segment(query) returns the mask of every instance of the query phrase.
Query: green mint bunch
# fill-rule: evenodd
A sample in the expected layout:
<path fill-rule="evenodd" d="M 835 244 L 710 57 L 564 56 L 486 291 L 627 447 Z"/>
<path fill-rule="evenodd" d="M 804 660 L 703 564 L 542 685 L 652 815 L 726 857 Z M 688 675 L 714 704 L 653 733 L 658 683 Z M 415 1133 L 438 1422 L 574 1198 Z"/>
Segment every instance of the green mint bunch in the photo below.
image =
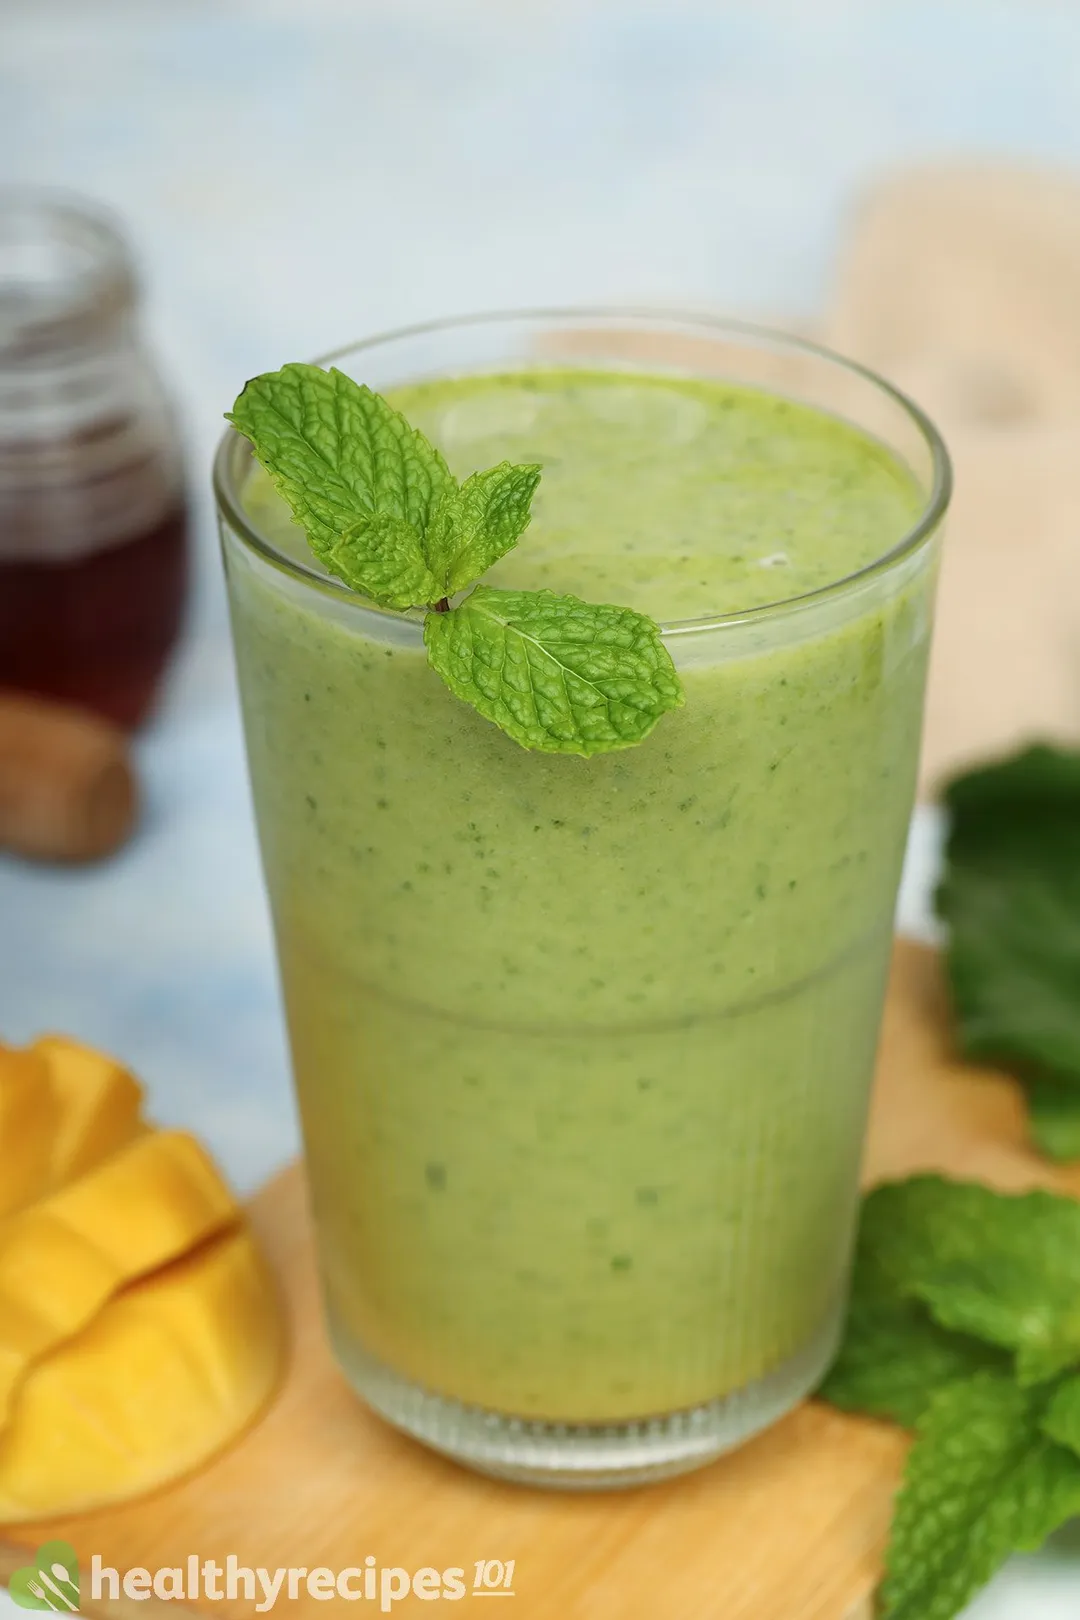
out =
<path fill-rule="evenodd" d="M 1007 1197 L 980 1186 L 927 1175 L 877 1188 L 864 1201 L 855 1261 L 852 1298 L 845 1340 L 819 1394 L 836 1407 L 889 1419 L 916 1430 L 894 1516 L 879 1612 L 889 1620 L 952 1620 L 1014 1551 L 1036 1550 L 1054 1529 L 1080 1512 L 1080 1202 L 1042 1192 Z"/>
<path fill-rule="evenodd" d="M 426 610 L 423 634 L 429 662 L 451 691 L 527 749 L 589 756 L 635 745 L 649 734 L 661 716 L 684 702 L 682 687 L 656 624 L 641 613 L 549 592 L 501 590 L 475 582 L 519 541 L 529 523 L 541 467 L 505 462 L 457 482 L 438 450 L 380 396 L 336 369 L 293 363 L 249 381 L 226 418 L 245 436 L 326 569 L 380 608 L 393 611 Z"/>
<path fill-rule="evenodd" d="M 1028 1096 L 1032 1137 L 1044 1154 L 1059 1160 L 1080 1159 L 1080 753 L 1038 745 L 955 779 L 945 794 L 952 821 L 937 905 L 950 934 L 946 958 L 961 1050 L 969 1058 L 1006 1067 L 1022 1082 Z"/>

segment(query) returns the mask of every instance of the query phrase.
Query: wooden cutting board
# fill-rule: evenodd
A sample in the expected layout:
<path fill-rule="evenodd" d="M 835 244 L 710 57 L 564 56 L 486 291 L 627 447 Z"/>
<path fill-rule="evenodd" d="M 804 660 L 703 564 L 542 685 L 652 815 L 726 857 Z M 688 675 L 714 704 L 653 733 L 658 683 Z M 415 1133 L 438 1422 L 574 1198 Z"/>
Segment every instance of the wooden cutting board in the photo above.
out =
<path fill-rule="evenodd" d="M 842 243 L 834 292 L 822 335 L 835 347 L 872 365 L 907 391 L 933 416 L 951 449 L 956 471 L 955 498 L 946 531 L 924 733 L 922 788 L 929 795 L 952 772 L 1042 734 L 1074 745 L 1080 734 L 1080 482 L 1076 474 L 1080 419 L 1080 183 L 1073 174 L 967 161 L 914 168 L 879 183 L 863 200 Z"/>
<path fill-rule="evenodd" d="M 13 1538 L 28 1548 L 57 1535 L 75 1544 L 85 1576 L 93 1553 L 116 1568 L 182 1566 L 190 1555 L 270 1568 L 363 1565 L 366 1556 L 405 1568 L 462 1566 L 471 1576 L 476 1560 L 515 1561 L 512 1615 L 531 1620 L 854 1620 L 867 1616 L 906 1442 L 888 1425 L 844 1417 L 811 1402 L 745 1449 L 691 1476 L 630 1492 L 585 1496 L 551 1494 L 481 1479 L 425 1451 L 375 1419 L 351 1394 L 332 1362 L 324 1339 L 301 1173 L 293 1167 L 255 1198 L 253 1216 L 286 1294 L 294 1339 L 285 1388 L 261 1423 L 205 1471 L 170 1490 L 120 1509 L 16 1531 Z M 872 1180 L 932 1166 L 1013 1189 L 1039 1184 L 1080 1192 L 1080 1179 L 1051 1169 L 1026 1149 L 1018 1090 L 1007 1079 L 965 1068 L 949 1058 L 938 963 L 932 953 L 902 942 L 896 949 L 866 1166 Z M 273 1613 L 326 1615 L 323 1603 L 279 1599 Z M 253 1602 L 192 1604 L 219 1616 L 250 1615 Z M 394 1605 L 393 1613 L 442 1613 L 414 1596 Z M 118 1617 L 116 1607 L 86 1604 L 85 1612 Z M 147 1616 L 148 1605 L 128 1603 L 123 1612 Z"/>

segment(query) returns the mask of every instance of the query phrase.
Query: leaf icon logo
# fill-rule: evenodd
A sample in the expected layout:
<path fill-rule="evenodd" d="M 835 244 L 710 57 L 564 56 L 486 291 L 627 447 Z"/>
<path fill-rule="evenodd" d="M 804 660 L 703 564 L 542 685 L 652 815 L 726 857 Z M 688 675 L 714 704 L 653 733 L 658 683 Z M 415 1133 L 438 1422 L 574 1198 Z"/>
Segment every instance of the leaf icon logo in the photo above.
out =
<path fill-rule="evenodd" d="M 16 1605 L 29 1610 L 49 1610 L 60 1613 L 77 1613 L 79 1604 L 79 1571 L 76 1553 L 69 1543 L 57 1540 L 48 1542 L 37 1549 L 32 1562 L 16 1571 L 10 1581 L 10 1594 Z"/>

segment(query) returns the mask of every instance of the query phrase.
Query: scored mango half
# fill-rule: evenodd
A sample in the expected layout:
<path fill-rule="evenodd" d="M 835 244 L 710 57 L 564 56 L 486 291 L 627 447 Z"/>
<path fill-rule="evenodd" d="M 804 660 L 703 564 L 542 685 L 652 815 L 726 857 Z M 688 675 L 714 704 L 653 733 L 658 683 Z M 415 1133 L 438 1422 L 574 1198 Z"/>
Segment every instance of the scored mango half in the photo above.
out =
<path fill-rule="evenodd" d="M 237 1220 L 238 1206 L 202 1146 L 187 1133 L 157 1131 L 137 1138 L 87 1175 L 0 1223 L 0 1429 L 7 1420 L 11 1396 L 30 1363 L 82 1329 L 121 1286 L 184 1254 L 213 1232 Z"/>
<path fill-rule="evenodd" d="M 162 1271 L 122 1292 L 75 1338 L 33 1367 L 23 1382 L 11 1423 L 0 1437 L 0 1522 L 10 1523 L 84 1511 L 153 1489 L 195 1469 L 217 1452 L 257 1415 L 276 1385 L 282 1352 L 281 1318 L 274 1286 L 249 1232 L 243 1227 L 224 1233 Z"/>
<path fill-rule="evenodd" d="M 142 1089 L 134 1075 L 115 1059 L 63 1036 L 50 1035 L 39 1038 L 30 1049 L 45 1060 L 58 1110 L 58 1123 L 53 1135 L 49 1177 L 53 1186 L 61 1186 L 92 1168 L 146 1128 L 141 1118 Z"/>
<path fill-rule="evenodd" d="M 61 1036 L 46 1036 L 24 1051 L 0 1046 L 0 1522 L 15 1522 L 98 1506 L 141 1493 L 187 1472 L 227 1444 L 256 1415 L 277 1382 L 283 1354 L 280 1303 L 235 1199 L 205 1149 L 187 1132 L 154 1129 L 141 1115 L 142 1089 L 130 1071 L 110 1057 Z"/>
<path fill-rule="evenodd" d="M 0 1045 L 0 1217 L 16 1210 L 40 1195 L 50 1181 L 55 1138 L 59 1123 L 60 1103 L 52 1087 L 48 1064 L 42 1055 L 31 1050 L 18 1050 Z"/>

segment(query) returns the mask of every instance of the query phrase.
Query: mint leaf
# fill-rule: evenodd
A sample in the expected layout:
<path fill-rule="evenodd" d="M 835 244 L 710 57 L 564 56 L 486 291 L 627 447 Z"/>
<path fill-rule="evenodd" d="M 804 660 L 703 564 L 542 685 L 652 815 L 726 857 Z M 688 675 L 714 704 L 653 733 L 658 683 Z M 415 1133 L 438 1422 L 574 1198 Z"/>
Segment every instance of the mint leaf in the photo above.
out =
<path fill-rule="evenodd" d="M 457 484 L 438 451 L 381 397 L 337 370 L 293 363 L 249 381 L 226 418 L 247 438 L 325 567 L 378 606 L 396 611 L 427 607 L 424 636 L 430 663 L 453 692 L 527 748 L 587 756 L 633 745 L 646 737 L 663 713 L 684 703 L 683 690 L 656 623 L 635 611 L 539 592 L 499 591 L 480 586 L 452 611 L 447 602 L 513 548 L 527 526 L 541 468 L 502 462 Z"/>
<path fill-rule="evenodd" d="M 934 1322 L 924 1308 L 907 1300 L 853 1302 L 843 1346 L 817 1394 L 840 1410 L 863 1413 L 915 1428 L 940 1388 L 1004 1361 L 1003 1357 L 972 1337 L 947 1331 Z"/>
<path fill-rule="evenodd" d="M 327 546 L 323 554 L 324 565 L 352 588 L 381 606 L 396 610 L 436 601 L 442 596 L 442 587 L 427 565 L 416 530 L 407 521 L 388 513 L 376 513 L 355 522 Z"/>
<path fill-rule="evenodd" d="M 337 370 L 295 363 L 248 381 L 227 419 L 252 442 L 256 456 L 304 529 L 312 548 L 320 558 L 362 517 L 378 514 L 400 519 L 423 537 L 440 494 L 454 483 L 442 455 L 379 395 Z"/>
<path fill-rule="evenodd" d="M 1042 1427 L 1045 1434 L 1059 1444 L 1066 1446 L 1080 1455 L 1080 1376 L 1072 1375 L 1061 1380 L 1051 1393 L 1042 1420 Z"/>
<path fill-rule="evenodd" d="M 860 1242 L 857 1249 L 845 1335 L 837 1356 L 817 1394 L 840 1410 L 867 1413 L 914 1429 L 938 1389 L 983 1369 L 1009 1370 L 1005 1354 L 967 1335 L 948 1331 L 933 1320 L 924 1305 L 899 1293 L 865 1241 Z"/>
<path fill-rule="evenodd" d="M 448 582 L 453 560 L 462 544 L 460 533 L 460 491 L 454 482 L 442 490 L 433 507 L 430 519 L 421 543 L 428 567 L 441 585 L 435 601 L 440 601 L 451 594 Z"/>
<path fill-rule="evenodd" d="M 883 1614 L 890 1620 L 952 1620 L 1014 1551 L 1037 1550 L 1053 1530 L 1080 1510 L 1080 1457 L 1046 1437 L 1041 1428 L 1046 1394 L 1019 1389 L 1009 1376 L 987 1371 L 937 1392 L 921 1422 L 897 1503 L 882 1592 Z"/>
<path fill-rule="evenodd" d="M 547 591 L 503 591 L 480 585 L 453 611 L 427 615 L 424 632 L 429 660 L 451 690 L 525 747 L 551 752 L 591 755 L 631 746 L 647 736 L 663 714 L 684 702 L 682 687 L 655 623 L 630 609 L 588 603 Z"/>
<path fill-rule="evenodd" d="M 1051 1159 L 1062 1162 L 1080 1159 L 1080 1087 L 1041 1076 L 1027 1078 L 1026 1085 L 1030 1115 L 1029 1123 L 1032 1140 L 1041 1152 Z"/>
<path fill-rule="evenodd" d="M 977 1184 L 954 1182 L 935 1176 L 922 1176 L 876 1188 L 864 1202 L 859 1241 L 899 1296 L 921 1300 L 942 1326 L 1015 1352 L 1018 1377 L 1023 1385 L 1040 1382 L 1080 1363 L 1080 1203 L 1040 1191 L 1017 1196 L 1001 1195 Z"/>
<path fill-rule="evenodd" d="M 530 522 L 532 498 L 542 475 L 538 465 L 516 465 L 504 462 L 488 470 L 472 474 L 461 487 L 458 502 L 458 516 L 460 547 L 451 563 L 447 580 L 448 594 L 454 594 L 475 581 L 516 544 Z"/>
<path fill-rule="evenodd" d="M 1008 1067 L 1025 1083 L 1049 1078 L 1076 1092 L 1080 1109 L 1080 754 L 1038 746 L 954 780 L 945 794 L 951 817 L 944 878 L 938 890 L 937 906 L 950 931 L 947 964 L 961 1048 L 967 1057 Z M 1040 1140 L 1053 1145 L 1056 1157 L 1073 1146 L 1074 1134 L 1039 1125 Z M 1052 1112 L 1061 1119 L 1071 1106 L 1063 1101 Z M 1047 1093 L 1039 1089 L 1045 1114 Z"/>
<path fill-rule="evenodd" d="M 456 485 L 445 488 L 435 506 L 423 541 L 428 564 L 442 583 L 440 596 L 452 596 L 476 580 L 515 545 L 530 521 L 532 496 L 542 476 L 539 465 L 517 465 L 505 462 L 485 471 L 472 474 L 459 489 Z"/>

